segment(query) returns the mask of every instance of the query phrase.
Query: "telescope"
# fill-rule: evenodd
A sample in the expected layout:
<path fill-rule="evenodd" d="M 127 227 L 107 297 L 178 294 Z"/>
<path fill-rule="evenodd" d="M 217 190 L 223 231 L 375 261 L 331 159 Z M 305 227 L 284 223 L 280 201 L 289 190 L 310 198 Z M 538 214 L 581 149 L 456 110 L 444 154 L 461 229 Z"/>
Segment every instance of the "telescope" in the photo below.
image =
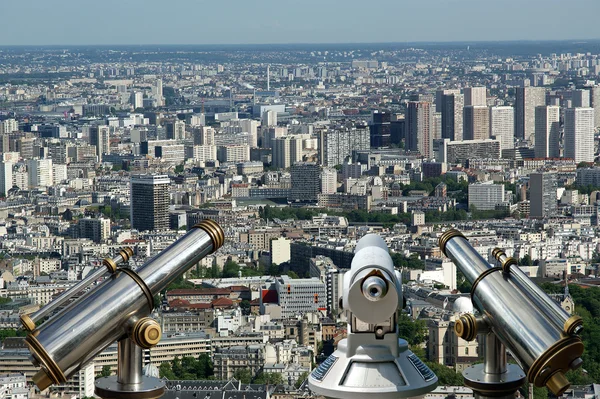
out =
<path fill-rule="evenodd" d="M 389 399 L 419 397 L 433 390 L 437 385 L 437 376 L 413 353 L 409 350 L 407 342 L 399 337 L 397 313 L 402 297 L 400 274 L 395 271 L 386 243 L 378 235 L 370 234 L 360 239 L 356 247 L 350 270 L 343 275 L 343 294 L 340 305 L 346 312 L 348 317 L 347 338 L 340 341 L 335 352 L 331 355 L 311 373 L 308 380 L 310 389 L 316 394 L 331 398 L 348 399 L 363 399 L 365 394 L 375 394 L 378 398 Z"/>
<path fill-rule="evenodd" d="M 25 327 L 30 331 L 25 340 L 30 351 L 33 363 L 41 368 L 32 379 L 42 392 L 51 385 L 64 383 L 87 363 L 111 344 L 118 340 L 118 368 L 117 375 L 96 380 L 95 394 L 103 398 L 155 399 L 163 395 L 165 387 L 163 380 L 142 375 L 143 349 L 156 345 L 161 337 L 160 325 L 149 316 L 155 307 L 154 296 L 163 290 L 172 282 L 207 255 L 215 251 L 224 244 L 224 232 L 216 222 L 206 219 L 196 225 L 180 238 L 135 271 L 125 267 L 117 267 L 118 263 L 127 261 L 133 251 L 122 250 L 115 258 L 103 262 L 108 270 L 97 270 L 58 298 L 58 305 L 52 302 L 38 311 L 22 320 Z M 65 303 L 76 293 L 85 288 L 106 274 L 107 278 L 36 328 L 36 323 Z"/>
<path fill-rule="evenodd" d="M 499 264 L 493 267 L 471 246 L 463 234 L 453 228 L 440 235 L 439 246 L 443 253 L 453 261 L 472 285 L 471 299 L 480 316 L 465 314 L 455 323 L 455 334 L 468 341 L 475 339 L 479 333 L 485 341 L 484 363 L 470 367 L 463 372 L 465 384 L 473 389 L 476 396 L 512 397 L 525 380 L 537 387 L 546 386 L 554 395 L 559 396 L 569 388 L 570 384 L 564 375 L 567 371 L 576 369 L 581 366 L 584 346 L 578 334 L 582 331 L 583 323 L 581 317 L 569 315 L 528 278 L 518 267 L 515 259 L 507 256 L 502 249 L 497 248 L 491 253 Z M 506 363 L 506 350 L 508 350 L 518 365 Z"/>

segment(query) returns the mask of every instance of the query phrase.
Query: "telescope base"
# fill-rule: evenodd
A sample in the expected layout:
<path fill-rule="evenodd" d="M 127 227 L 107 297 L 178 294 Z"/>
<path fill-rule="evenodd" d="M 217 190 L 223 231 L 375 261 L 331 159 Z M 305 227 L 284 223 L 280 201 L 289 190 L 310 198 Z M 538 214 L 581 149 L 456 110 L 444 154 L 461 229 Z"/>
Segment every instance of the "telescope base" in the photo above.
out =
<path fill-rule="evenodd" d="M 479 399 L 496 398 L 514 398 L 517 390 L 522 386 L 526 379 L 524 371 L 518 366 L 514 364 L 506 364 L 506 372 L 499 374 L 486 373 L 484 370 L 484 364 L 478 364 L 467 368 L 463 373 L 465 387 L 466 386 L 473 389 L 475 398 Z"/>
<path fill-rule="evenodd" d="M 117 381 L 118 376 L 111 376 L 97 379 L 95 383 L 95 394 L 103 399 L 155 399 L 160 397 L 164 394 L 165 388 L 165 382 L 159 378 L 144 376 L 139 384 L 122 384 Z"/>

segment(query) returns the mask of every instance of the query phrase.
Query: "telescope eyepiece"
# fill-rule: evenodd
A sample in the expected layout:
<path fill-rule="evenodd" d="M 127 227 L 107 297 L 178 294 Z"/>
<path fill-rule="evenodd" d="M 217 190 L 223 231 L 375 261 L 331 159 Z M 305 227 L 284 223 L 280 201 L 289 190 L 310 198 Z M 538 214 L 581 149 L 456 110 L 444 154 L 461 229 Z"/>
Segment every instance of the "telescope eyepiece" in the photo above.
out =
<path fill-rule="evenodd" d="M 367 300 L 372 301 L 378 301 L 382 299 L 386 296 L 387 292 L 387 284 L 381 277 L 377 276 L 370 276 L 365 279 L 362 286 L 362 290 L 363 294 Z"/>

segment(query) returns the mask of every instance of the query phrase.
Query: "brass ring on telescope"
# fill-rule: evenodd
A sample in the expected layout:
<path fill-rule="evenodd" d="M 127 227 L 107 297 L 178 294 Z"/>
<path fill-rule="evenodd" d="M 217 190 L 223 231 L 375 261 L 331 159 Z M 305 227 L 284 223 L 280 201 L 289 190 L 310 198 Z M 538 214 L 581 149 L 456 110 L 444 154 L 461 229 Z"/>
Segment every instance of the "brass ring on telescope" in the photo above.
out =
<path fill-rule="evenodd" d="M 462 233 L 455 229 L 450 229 L 445 232 L 439 237 L 438 244 L 442 252 L 446 257 L 447 255 L 445 249 L 447 242 L 452 238 L 457 237 L 461 237 L 465 239 L 466 241 L 466 238 Z"/>
<path fill-rule="evenodd" d="M 559 340 L 535 360 L 527 372 L 528 381 L 541 388 L 545 385 L 552 390 L 555 395 L 559 396 L 570 386 L 562 383 L 561 374 L 564 379 L 563 372 L 567 372 L 572 361 L 580 357 L 583 353 L 584 347 L 580 337 L 569 336 Z M 542 376 L 542 371 L 548 369 L 550 370 Z"/>
<path fill-rule="evenodd" d="M 119 251 L 119 253 L 121 256 L 123 260 L 123 262 L 127 262 L 133 255 L 133 250 L 129 247 L 125 247 Z"/>
<path fill-rule="evenodd" d="M 577 316 L 571 316 L 570 318 L 565 321 L 564 328 L 564 332 L 568 335 L 572 335 L 577 333 L 580 332 L 583 326 L 583 320 L 581 317 Z"/>
<path fill-rule="evenodd" d="M 131 338 L 135 344 L 141 347 L 141 348 L 148 349 L 156 345 L 160 341 L 162 334 L 160 327 L 157 321 L 149 317 L 146 317 L 139 320 L 134 326 L 131 332 Z"/>
<path fill-rule="evenodd" d="M 495 259 L 499 260 L 499 257 L 503 254 L 505 254 L 505 252 L 500 248 L 497 247 L 492 250 L 492 255 Z"/>
<path fill-rule="evenodd" d="M 469 313 L 466 313 L 459 318 L 455 323 L 454 328 L 455 334 L 459 337 L 467 341 L 473 341 L 477 335 L 477 321 L 474 315 Z"/>
<path fill-rule="evenodd" d="M 210 219 L 204 219 L 199 223 L 192 227 L 195 228 L 200 228 L 204 230 L 210 237 L 213 243 L 213 247 L 211 253 L 215 252 L 218 249 L 223 245 L 225 239 L 224 237 L 224 233 L 222 229 L 217 223 Z"/>
<path fill-rule="evenodd" d="M 501 264 L 501 267 L 504 273 L 510 273 L 510 270 L 511 266 L 516 266 L 518 265 L 518 261 L 514 258 L 512 257 L 508 257 L 504 259 Z"/>
<path fill-rule="evenodd" d="M 472 302 L 475 295 L 475 292 L 478 285 L 485 277 L 494 272 L 503 270 L 502 267 L 493 267 L 489 269 L 488 269 L 479 275 L 475 281 L 473 282 L 472 287 L 470 293 Z"/>
<path fill-rule="evenodd" d="M 25 342 L 36 359 L 40 361 L 44 367 L 42 368 L 46 375 L 53 383 L 58 384 L 65 383 L 67 380 L 63 372 L 57 364 L 51 357 L 33 334 L 28 334 L 25 340 Z M 41 378 L 37 380 L 39 381 L 47 380 L 41 376 L 40 377 L 39 372 L 35 375 Z M 51 384 L 49 384 L 43 388 L 38 385 L 41 391 Z"/>
<path fill-rule="evenodd" d="M 121 268 L 120 271 L 126 274 L 130 277 L 139 285 L 147 299 L 150 310 L 154 309 L 154 299 L 152 294 L 150 290 L 144 281 L 134 271 L 129 269 Z"/>
<path fill-rule="evenodd" d="M 23 314 L 20 316 L 20 320 L 25 330 L 29 331 L 30 332 L 34 330 L 36 326 L 35 324 L 29 315 L 30 314 Z"/>
<path fill-rule="evenodd" d="M 114 274 L 115 273 L 117 269 L 117 265 L 115 261 L 113 259 L 109 258 L 105 258 L 102 263 L 108 270 L 111 274 Z"/>

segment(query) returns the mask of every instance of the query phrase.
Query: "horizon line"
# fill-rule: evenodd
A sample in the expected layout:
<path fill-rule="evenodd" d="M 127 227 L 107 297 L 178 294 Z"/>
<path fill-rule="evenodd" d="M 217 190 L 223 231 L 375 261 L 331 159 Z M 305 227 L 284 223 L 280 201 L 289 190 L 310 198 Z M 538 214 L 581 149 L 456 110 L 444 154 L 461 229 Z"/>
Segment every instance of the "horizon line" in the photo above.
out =
<path fill-rule="evenodd" d="M 467 40 L 413 41 L 387 41 L 345 42 L 308 42 L 262 43 L 186 43 L 111 43 L 49 44 L 0 44 L 0 47 L 57 47 L 64 46 L 68 47 L 81 46 L 290 46 L 313 45 L 393 45 L 426 44 L 430 45 L 435 44 L 491 44 L 514 43 L 566 43 L 579 44 L 600 43 L 600 38 L 591 38 L 587 39 L 508 39 L 504 40 L 500 39 L 491 40 Z"/>

